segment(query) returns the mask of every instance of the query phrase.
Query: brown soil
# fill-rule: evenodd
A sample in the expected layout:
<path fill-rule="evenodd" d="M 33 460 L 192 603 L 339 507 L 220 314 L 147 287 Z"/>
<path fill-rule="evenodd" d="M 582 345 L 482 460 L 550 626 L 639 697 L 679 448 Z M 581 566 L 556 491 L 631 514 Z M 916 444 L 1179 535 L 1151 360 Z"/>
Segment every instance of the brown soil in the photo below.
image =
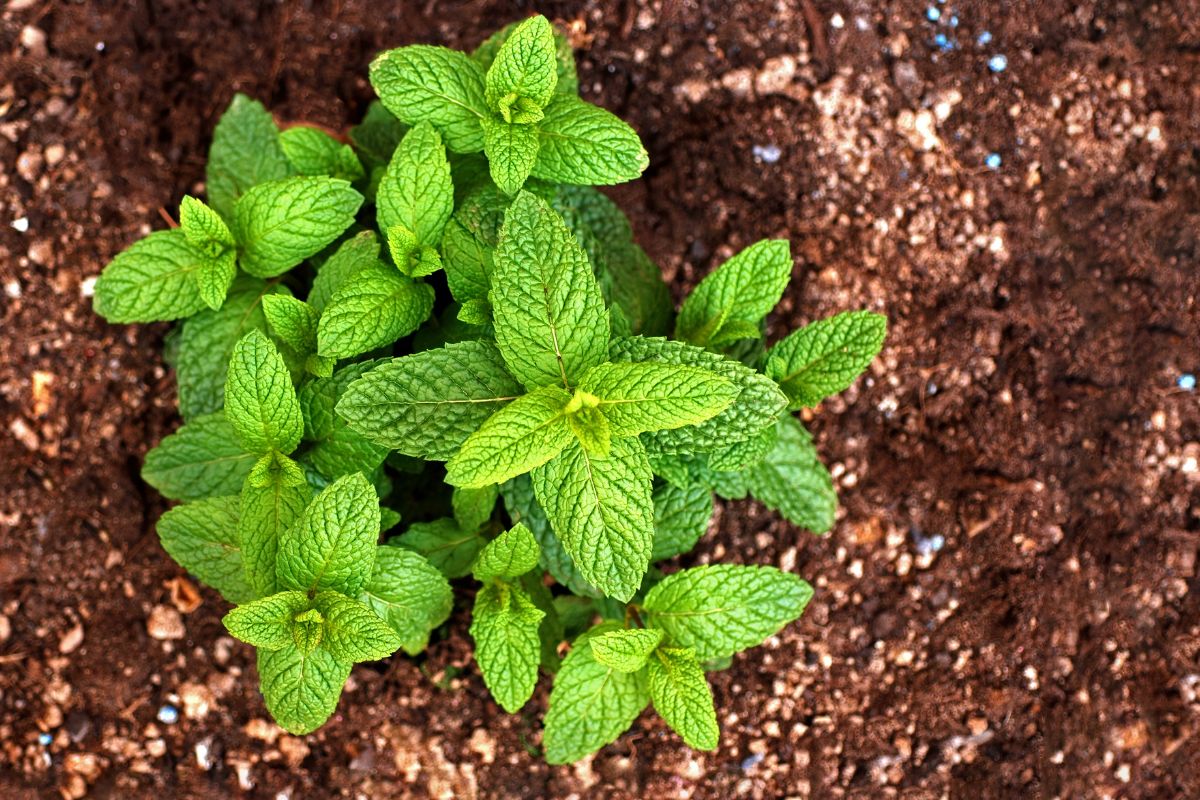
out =
<path fill-rule="evenodd" d="M 679 293 L 733 250 L 764 236 L 789 236 L 801 262 L 774 331 L 859 305 L 887 310 L 893 331 L 870 377 L 811 421 L 839 483 L 844 509 L 832 536 L 814 540 L 751 503 L 729 503 L 692 559 L 774 563 L 810 576 L 819 592 L 805 619 L 714 678 L 724 731 L 719 753 L 692 754 L 649 713 L 618 743 L 576 768 L 550 768 L 532 756 L 545 689 L 520 717 L 500 714 L 472 667 L 461 613 L 424 657 L 359 668 L 332 724 L 305 740 L 278 735 L 257 697 L 250 650 L 223 636 L 220 599 L 209 591 L 189 614 L 190 584 L 158 546 L 152 525 L 165 504 L 137 478 L 143 452 L 176 424 L 172 379 L 159 357 L 164 326 L 112 327 L 91 314 L 87 279 L 198 186 L 212 124 L 236 89 L 263 99 L 282 118 L 345 127 L 370 100 L 365 67 L 377 49 L 421 40 L 465 47 L 529 9 L 485 2 L 386 5 L 358 0 L 257 4 L 224 0 L 79 4 L 9 0 L 0 27 L 0 389 L 0 797 L 241 797 L 1069 797 L 1184 798 L 1200 796 L 1200 579 L 1197 574 L 1200 408 L 1175 379 L 1200 368 L 1200 314 L 1196 309 L 1200 15 L 1194 4 L 1035 0 L 946 2 L 938 25 L 925 20 L 926 1 L 545 3 L 540 9 L 576 28 L 584 93 L 630 120 L 646 140 L 653 164 L 642 181 L 614 192 Z M 178 724 L 155 721 L 165 703 L 183 709 Z M 1007 71 L 990 73 L 987 58 L 1005 53 Z M 937 32 L 957 43 L 939 53 Z"/>

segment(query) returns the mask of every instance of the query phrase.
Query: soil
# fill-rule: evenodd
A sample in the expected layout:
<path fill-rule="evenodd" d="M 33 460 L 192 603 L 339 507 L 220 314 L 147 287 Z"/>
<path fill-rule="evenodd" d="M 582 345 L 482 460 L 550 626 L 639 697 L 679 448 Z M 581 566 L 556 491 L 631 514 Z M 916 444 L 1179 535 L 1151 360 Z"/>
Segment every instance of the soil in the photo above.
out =
<path fill-rule="evenodd" d="M 728 503 L 687 564 L 715 560 L 776 564 L 811 578 L 818 594 L 803 619 L 713 678 L 723 731 L 719 752 L 693 754 L 649 712 L 617 743 L 575 767 L 550 768 L 533 756 L 546 689 L 517 717 L 499 712 L 473 669 L 461 612 L 423 658 L 358 667 L 336 717 L 318 734 L 298 740 L 270 725 L 256 691 L 251 650 L 222 635 L 220 597 L 195 587 L 159 548 L 152 525 L 166 505 L 137 478 L 144 451 L 176 426 L 173 381 L 159 354 L 165 325 L 111 327 L 90 312 L 91 281 L 114 254 L 173 214 L 181 194 L 199 191 L 210 131 L 234 90 L 261 98 L 280 118 L 345 128 L 371 99 L 365 67 L 378 49 L 420 41 L 470 47 L 499 25 L 532 11 L 526 3 L 202 2 L 64 3 L 8 0 L 0 22 L 0 430 L 0 797 L 452 797 L 1187 798 L 1200 796 L 1200 482 L 1200 407 L 1184 376 L 1200 370 L 1196 271 L 1200 222 L 1200 13 L 1194 3 L 802 0 L 798 2 L 678 0 L 540 4 L 574 31 L 584 94 L 631 121 L 648 145 L 652 164 L 642 181 L 613 190 L 678 296 L 724 257 L 763 236 L 788 237 L 798 257 L 796 277 L 772 323 L 772 335 L 851 306 L 886 310 L 892 328 L 882 357 L 857 387 L 814 412 L 810 423 L 838 482 L 843 506 L 834 533 L 818 540 L 751 502 Z"/>

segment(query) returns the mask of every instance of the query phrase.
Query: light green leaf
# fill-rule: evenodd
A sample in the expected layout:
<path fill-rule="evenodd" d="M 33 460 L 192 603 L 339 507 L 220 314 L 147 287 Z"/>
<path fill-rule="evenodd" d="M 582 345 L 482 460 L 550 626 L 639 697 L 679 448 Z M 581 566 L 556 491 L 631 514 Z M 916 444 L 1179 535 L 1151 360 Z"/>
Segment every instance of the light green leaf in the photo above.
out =
<path fill-rule="evenodd" d="M 212 414 L 195 418 L 161 441 L 158 446 L 148 452 L 141 473 L 143 479 L 168 499 L 187 500 L 237 494 L 256 457 L 246 452 L 238 445 L 232 428 L 222 414 Z"/>
<path fill-rule="evenodd" d="M 361 597 L 396 634 L 404 651 L 410 655 L 416 655 L 427 646 L 431 631 L 447 620 L 453 607 L 452 589 L 443 574 L 427 560 L 415 552 L 397 547 L 377 547 L 373 575 L 364 587 Z"/>
<path fill-rule="evenodd" d="M 593 367 L 580 379 L 579 388 L 599 398 L 598 408 L 608 421 L 615 437 L 634 436 L 645 432 L 677 428 L 701 423 L 714 417 L 730 405 L 740 392 L 730 380 L 703 368 L 646 362 L 642 363 L 609 363 Z"/>
<path fill-rule="evenodd" d="M 512 580 L 528 572 L 537 566 L 540 555 L 538 545 L 531 531 L 519 522 L 510 530 L 503 532 L 484 547 L 471 570 L 478 581 L 487 581 L 494 578 Z"/>
<path fill-rule="evenodd" d="M 712 694 L 703 670 L 693 651 L 686 648 L 659 648 L 650 659 L 648 673 L 650 697 L 656 711 L 684 740 L 692 748 L 704 751 L 716 750 L 719 740 L 719 731 Z"/>
<path fill-rule="evenodd" d="M 197 291 L 208 307 L 215 310 L 221 307 L 236 276 L 236 255 L 232 249 L 215 257 L 208 259 L 197 272 L 193 273 Z"/>
<path fill-rule="evenodd" d="M 829 531 L 832 527 L 837 504 L 837 499 L 830 474 L 819 458 L 810 435 L 797 420 L 789 416 L 778 422 L 778 439 L 776 445 L 761 462 L 750 468 L 747 481 L 750 492 L 768 508 L 779 511 L 793 523 L 819 534 Z"/>
<path fill-rule="evenodd" d="M 458 453 L 448 461 L 446 481 L 454 486 L 479 487 L 502 482 L 532 469 L 555 457 L 574 438 L 564 410 L 571 397 L 557 387 L 547 386 L 519 397 L 496 412 L 464 441 Z"/>
<path fill-rule="evenodd" d="M 422 122 L 407 133 L 396 150 L 379 185 L 376 199 L 378 226 L 383 231 L 388 231 L 395 226 L 402 225 L 414 236 L 418 245 L 435 245 L 440 243 L 446 224 L 453 212 L 454 198 L 450 167 L 438 132 L 428 122 Z"/>
<path fill-rule="evenodd" d="M 665 483 L 653 492 L 655 531 L 651 561 L 658 561 L 688 552 L 706 531 L 714 508 L 712 493 L 706 487 L 695 485 L 683 488 L 670 483 Z"/>
<path fill-rule="evenodd" d="M 491 285 L 491 275 L 494 269 L 494 250 L 498 243 L 506 211 L 511 204 L 511 199 L 495 186 L 488 185 L 470 193 L 462 202 L 447 227 L 442 244 L 445 270 L 449 287 L 454 298 L 462 303 L 474 300 L 487 300 Z"/>
<path fill-rule="evenodd" d="M 271 594 L 278 590 L 277 571 L 277 560 L 280 544 L 286 534 L 297 522 L 314 494 L 306 483 L 295 484 L 278 472 L 271 481 L 259 486 L 254 485 L 248 477 L 240 495 L 240 514 L 236 530 L 242 551 L 246 579 L 259 595 Z"/>
<path fill-rule="evenodd" d="M 521 475 L 505 483 L 500 487 L 508 514 L 514 522 L 523 524 L 530 529 L 538 543 L 540 551 L 539 563 L 559 583 L 576 595 L 590 597 L 599 597 L 601 593 L 583 579 L 571 558 L 554 534 L 548 517 L 536 500 L 530 475 Z"/>
<path fill-rule="evenodd" d="M 247 478 L 247 483 L 252 487 L 262 488 L 274 483 L 278 483 L 284 486 L 299 486 L 305 483 L 305 472 L 296 461 L 277 451 L 272 451 L 261 456 L 252 468 Z"/>
<path fill-rule="evenodd" d="M 699 346 L 707 346 L 730 321 L 758 324 L 779 301 L 790 279 L 793 264 L 788 240 L 763 240 L 741 251 L 701 281 L 683 303 L 676 324 L 675 337 Z"/>
<path fill-rule="evenodd" d="M 370 80 L 385 107 L 408 126 L 427 121 L 440 132 L 448 148 L 457 153 L 479 152 L 483 145 L 480 119 L 487 111 L 484 95 L 484 75 L 480 67 L 465 54 L 447 48 L 424 45 L 415 45 L 387 51 L 377 56 L 370 66 Z"/>
<path fill-rule="evenodd" d="M 595 660 L 602 665 L 623 673 L 636 672 L 646 665 L 647 660 L 662 640 L 664 634 L 659 630 L 642 628 L 615 630 L 589 637 L 586 642 L 591 646 Z"/>
<path fill-rule="evenodd" d="M 292 645 L 292 632 L 294 617 L 310 608 L 309 598 L 302 592 L 293 592 L 276 593 L 238 606 L 226 614 L 223 620 L 224 626 L 233 637 L 263 650 L 278 650 Z"/>
<path fill-rule="evenodd" d="M 606 458 L 611 450 L 611 443 L 613 432 L 610 424 L 601 411 L 593 406 L 586 406 L 569 414 L 568 418 L 573 432 L 581 446 L 594 458 Z"/>
<path fill-rule="evenodd" d="M 636 132 L 627 124 L 611 113 L 571 95 L 557 94 L 545 108 L 543 118 L 539 124 L 540 146 L 537 162 L 532 172 L 533 176 L 550 182 L 593 186 L 615 184 L 637 179 L 649 164 L 648 156 Z"/>
<path fill-rule="evenodd" d="M 325 626 L 325 617 L 315 608 L 311 608 L 295 616 L 292 621 L 291 633 L 293 645 L 303 653 L 308 654 L 318 647 L 323 642 Z"/>
<path fill-rule="evenodd" d="M 887 321 L 883 315 L 865 311 L 843 313 L 811 324 L 791 334 L 771 349 L 764 371 L 766 375 L 777 382 L 789 399 L 791 410 L 818 405 L 821 400 L 848 388 L 878 354 L 886 337 Z"/>
<path fill-rule="evenodd" d="M 366 603 L 336 592 L 329 591 L 317 593 L 313 604 L 325 619 L 321 643 L 337 660 L 355 663 L 382 659 L 394 653 L 401 645 L 400 637 Z"/>
<path fill-rule="evenodd" d="M 225 414 L 244 450 L 262 455 L 275 449 L 287 455 L 296 449 L 303 431 L 303 422 L 299 405 L 287 366 L 276 347 L 266 335 L 253 329 L 235 345 L 230 362 L 225 391 Z"/>
<path fill-rule="evenodd" d="M 483 341 L 465 341 L 386 362 L 368 372 L 348 388 L 337 406 L 337 411 L 353 429 L 372 441 L 411 456 L 434 460 L 445 460 L 454 455 L 465 440 L 493 414 L 522 393 L 521 388 L 508 372 L 500 353 L 492 343 Z"/>
<path fill-rule="evenodd" d="M 414 331 L 429 315 L 433 307 L 434 292 L 431 286 L 410 279 L 380 265 L 364 268 L 356 273 L 353 280 L 345 283 L 338 289 L 321 315 L 317 330 L 318 352 L 325 357 L 346 358 L 388 345 Z"/>
<path fill-rule="evenodd" d="M 603 623 L 577 639 L 555 678 L 545 719 L 544 747 L 546 760 L 552 764 L 567 764 L 578 760 L 612 742 L 629 727 L 650 701 L 645 672 L 621 673 L 596 661 L 592 648 L 587 643 L 587 638 L 620 628 L 616 623 Z"/>
<path fill-rule="evenodd" d="M 812 595 L 812 587 L 795 575 L 770 567 L 723 564 L 692 568 L 668 576 L 650 590 L 642 604 L 646 612 L 643 618 L 648 626 L 661 629 L 672 646 L 692 648 L 700 661 L 721 658 L 760 644 L 800 616 Z"/>
<path fill-rule="evenodd" d="M 190 243 L 181 229 L 173 229 L 155 232 L 135 243 L 115 257 L 104 270 L 96 283 L 94 304 L 96 312 L 109 321 L 119 323 L 166 321 L 191 316 L 206 306 L 197 286 L 196 276 L 211 260 L 203 251 Z"/>
<path fill-rule="evenodd" d="M 207 255 L 214 258 L 235 247 L 236 242 L 227 224 L 219 214 L 201 201 L 191 196 L 185 196 L 180 203 L 180 227 L 188 241 Z"/>
<path fill-rule="evenodd" d="M 485 99 L 491 110 L 501 115 L 507 123 L 516 121 L 512 115 L 514 101 L 521 98 L 530 101 L 538 109 L 544 108 L 554 93 L 557 82 L 556 48 L 552 27 L 544 16 L 539 15 L 530 18 L 517 25 L 499 49 L 485 76 Z"/>
<path fill-rule="evenodd" d="M 775 446 L 777 439 L 777 427 L 773 426 L 765 429 L 758 435 L 729 445 L 727 447 L 708 452 L 708 469 L 719 472 L 735 472 L 745 470 L 761 461 Z"/>
<path fill-rule="evenodd" d="M 578 443 L 572 442 L 556 458 L 531 472 L 537 501 L 545 510 L 559 539 L 586 581 L 611 597 L 627 602 L 637 590 L 649 563 L 654 536 L 651 491 L 652 476 L 644 449 L 636 438 L 614 439 L 609 456 L 604 459 L 593 458 Z"/>
<path fill-rule="evenodd" d="M 336 291 L 360 271 L 366 268 L 379 265 L 380 245 L 373 231 L 363 231 L 343 242 L 334 253 L 320 266 L 307 299 L 308 303 L 319 312 L 323 311 Z"/>
<path fill-rule="evenodd" d="M 530 389 L 554 383 L 569 387 L 589 368 L 606 361 L 610 325 L 600 292 L 582 249 L 558 215 L 532 193 L 522 191 L 507 212 L 495 256 L 495 269 L 490 297 L 494 312 L 496 342 L 514 376 Z"/>
<path fill-rule="evenodd" d="M 518 586 L 493 582 L 480 588 L 475 600 L 470 633 L 475 642 L 475 656 L 485 682 L 496 701 L 509 713 L 516 713 L 528 700 L 536 685 L 540 652 L 539 626 L 544 614 Z"/>
<path fill-rule="evenodd" d="M 553 28 L 557 77 L 555 91 L 570 94 L 578 94 L 578 81 L 575 64 L 574 55 L 569 38 L 559 28 Z M 485 70 L 489 69 L 495 60 L 499 51 L 521 22 L 513 22 L 490 36 L 470 56 Z"/>
<path fill-rule="evenodd" d="M 301 176 L 255 185 L 238 200 L 234 212 L 234 230 L 241 247 L 239 263 L 247 273 L 260 277 L 272 277 L 285 272 L 329 245 L 351 225 L 363 198 L 347 181 L 333 178 Z"/>
<path fill-rule="evenodd" d="M 238 498 L 227 496 L 206 499 L 177 506 L 169 510 L 159 518 L 156 528 L 162 546 L 175 561 L 202 582 L 216 589 L 230 603 L 247 602 L 255 597 L 255 593 L 243 575 L 242 554 L 237 535 L 238 513 Z"/>
<path fill-rule="evenodd" d="M 328 176 L 353 181 L 363 178 L 365 174 L 363 167 L 352 149 L 324 131 L 309 126 L 294 126 L 279 133 L 279 142 L 285 154 L 297 173 L 307 176 Z"/>
<path fill-rule="evenodd" d="M 484 146 L 489 162 L 490 175 L 496 186 L 509 195 L 515 195 L 524 184 L 537 160 L 539 145 L 538 131 L 534 125 L 511 123 L 489 117 L 483 121 Z"/>
<path fill-rule="evenodd" d="M 206 187 L 209 204 L 227 220 L 233 220 L 235 201 L 250 188 L 261 183 L 284 178 L 291 174 L 291 168 L 278 140 L 278 131 L 271 115 L 259 102 L 239 93 L 235 96 L 215 128 L 206 166 Z"/>
<path fill-rule="evenodd" d="M 454 517 L 461 529 L 468 531 L 478 531 L 491 519 L 499 491 L 497 485 L 492 484 L 484 487 L 470 489 L 455 487 L 452 492 L 451 501 Z"/>
<path fill-rule="evenodd" d="M 288 732 L 297 735 L 307 734 L 320 727 L 334 712 L 343 686 L 350 675 L 352 664 L 338 661 L 331 653 L 320 647 L 306 654 L 293 646 L 274 651 L 258 650 L 258 667 L 262 691 L 267 708 L 277 723 Z"/>
<path fill-rule="evenodd" d="M 358 473 L 337 479 L 313 499 L 297 523 L 284 531 L 280 544 L 277 572 L 280 585 L 284 588 L 310 591 L 314 589 L 336 591 L 351 596 L 357 596 L 371 574 L 380 525 L 378 498 L 374 489 L 363 475 Z"/>
<path fill-rule="evenodd" d="M 417 553 L 449 579 L 457 579 L 470 574 L 472 565 L 487 542 L 475 531 L 465 531 L 459 528 L 453 519 L 444 518 L 428 522 L 413 523 L 400 537 L 389 540 L 388 544 Z"/>
<path fill-rule="evenodd" d="M 316 350 L 316 337 L 319 314 L 314 308 L 303 301 L 287 295 L 268 295 L 263 298 L 263 310 L 267 321 L 272 331 L 280 340 L 299 354 L 307 355 Z"/>

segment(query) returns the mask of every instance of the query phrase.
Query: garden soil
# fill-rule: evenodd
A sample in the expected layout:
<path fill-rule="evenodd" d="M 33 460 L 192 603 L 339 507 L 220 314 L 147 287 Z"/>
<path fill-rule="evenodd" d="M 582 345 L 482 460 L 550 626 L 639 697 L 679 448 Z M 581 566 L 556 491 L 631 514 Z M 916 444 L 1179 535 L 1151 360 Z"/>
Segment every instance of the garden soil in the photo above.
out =
<path fill-rule="evenodd" d="M 731 253 L 765 236 L 792 241 L 795 279 L 770 324 L 771 336 L 846 308 L 878 308 L 892 320 L 886 348 L 865 379 L 809 416 L 843 502 L 832 534 L 813 538 L 750 501 L 723 504 L 709 534 L 680 566 L 711 561 L 775 564 L 811 579 L 817 595 L 802 620 L 712 677 L 723 735 L 715 753 L 692 753 L 650 712 L 616 743 L 578 766 L 548 767 L 538 756 L 546 681 L 520 715 L 504 715 L 489 698 L 473 664 L 465 614 L 459 610 L 424 655 L 357 667 L 333 720 L 312 737 L 288 737 L 267 720 L 249 648 L 223 635 L 221 599 L 191 582 L 158 546 L 153 523 L 166 504 L 137 478 L 144 452 L 177 425 L 173 379 L 160 354 L 166 325 L 108 326 L 90 311 L 93 280 L 113 254 L 175 215 L 182 194 L 199 192 L 211 129 L 235 90 L 263 99 L 279 118 L 345 129 L 371 100 L 366 67 L 377 50 L 418 41 L 470 48 L 497 26 L 532 12 L 532 5 L 479 2 L 61 2 L 8 0 L 0 14 L 0 455 L 0 797 L 169 798 L 1200 798 L 1200 404 L 1187 376 L 1200 371 L 1200 314 L 1196 306 L 1200 220 L 1200 10 L 1195 3 L 800 0 L 547 3 L 538 8 L 568 27 L 579 54 L 582 94 L 631 121 L 647 144 L 652 164 L 641 181 L 612 190 L 678 297 Z"/>

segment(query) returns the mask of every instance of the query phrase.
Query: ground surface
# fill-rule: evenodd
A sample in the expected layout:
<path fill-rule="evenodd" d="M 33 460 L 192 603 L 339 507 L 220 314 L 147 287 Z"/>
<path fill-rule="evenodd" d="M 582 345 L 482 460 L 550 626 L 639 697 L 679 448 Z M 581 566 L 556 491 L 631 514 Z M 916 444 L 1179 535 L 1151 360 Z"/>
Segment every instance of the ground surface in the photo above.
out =
<path fill-rule="evenodd" d="M 1200 581 L 1198 577 L 1200 408 L 1176 379 L 1200 368 L 1200 315 L 1195 304 L 1199 228 L 1200 14 L 1189 2 L 946 2 L 936 23 L 918 1 L 546 3 L 540 10 L 574 27 L 585 94 L 632 121 L 652 153 L 645 179 L 615 192 L 678 294 L 732 251 L 765 236 L 790 237 L 799 265 L 773 332 L 852 306 L 886 310 L 893 331 L 869 379 L 816 413 L 811 425 L 839 483 L 844 507 L 833 535 L 817 541 L 751 503 L 728 504 L 693 558 L 777 564 L 809 576 L 819 591 L 804 619 L 715 679 L 724 732 L 719 753 L 693 755 L 649 713 L 618 743 L 576 768 L 549 768 L 532 757 L 545 690 L 520 717 L 501 715 L 472 669 L 461 615 L 424 658 L 359 668 L 332 724 L 302 741 L 266 724 L 248 649 L 221 636 L 222 602 L 209 592 L 196 599 L 152 533 L 163 503 L 136 478 L 143 451 L 175 426 L 173 383 L 159 356 L 164 326 L 109 327 L 91 313 L 87 279 L 197 186 L 214 120 L 236 89 L 263 99 L 281 118 L 345 127 L 370 99 L 365 66 L 378 48 L 420 41 L 466 46 L 531 7 L 481 2 L 395 5 L 361 1 L 248 4 L 226 0 L 94 4 L 9 0 L 0 27 L 0 423 L 0 795 L 7 797 L 476 797 L 1183 798 L 1200 796 Z M 155 719 L 164 703 L 182 709 L 174 725 Z"/>

